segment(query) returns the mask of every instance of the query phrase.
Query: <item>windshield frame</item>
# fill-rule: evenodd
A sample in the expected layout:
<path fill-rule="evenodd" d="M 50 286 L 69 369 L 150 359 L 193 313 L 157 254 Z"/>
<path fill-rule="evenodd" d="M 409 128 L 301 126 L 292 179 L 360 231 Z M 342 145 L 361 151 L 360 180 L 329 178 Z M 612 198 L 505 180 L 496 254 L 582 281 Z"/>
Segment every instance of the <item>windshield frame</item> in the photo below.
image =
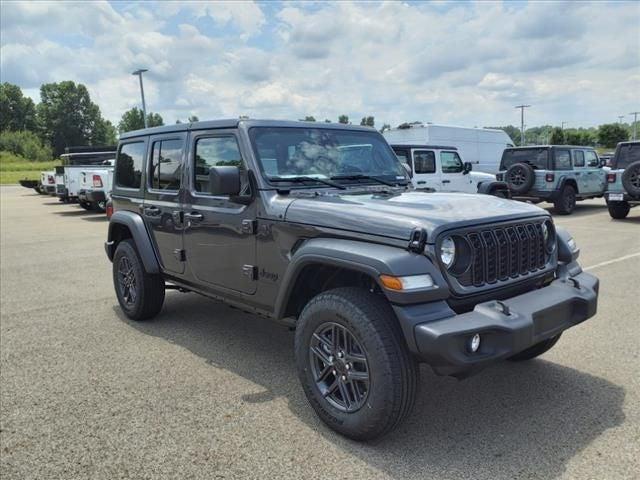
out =
<path fill-rule="evenodd" d="M 296 181 L 286 182 L 282 175 L 277 175 L 278 181 L 272 181 L 272 177 L 265 171 L 263 162 L 258 151 L 255 132 L 261 130 L 289 129 L 294 130 L 324 130 L 330 133 L 343 133 L 355 135 L 372 136 L 377 136 L 380 141 L 381 147 L 387 151 L 390 158 L 396 162 L 398 167 L 398 175 L 380 175 L 379 177 L 390 182 L 397 182 L 397 186 L 385 188 L 407 188 L 411 181 L 401 163 L 388 143 L 380 133 L 375 130 L 371 130 L 328 127 L 321 124 L 317 126 L 312 125 L 296 126 L 269 126 L 265 125 L 251 126 L 247 129 L 247 135 L 256 166 L 260 173 L 261 179 L 269 186 L 274 189 L 302 189 L 335 188 L 323 184 L 318 180 L 315 185 L 311 183 L 314 173 L 304 173 L 297 175 L 291 175 L 292 177 L 299 176 L 309 177 L 309 184 L 305 185 Z M 345 187 L 368 187 L 372 186 L 381 187 L 381 182 L 372 179 L 348 180 L 335 180 Z M 318 177 L 327 180 L 331 180 L 329 175 Z M 401 180 L 395 177 L 400 175 L 405 177 Z"/>

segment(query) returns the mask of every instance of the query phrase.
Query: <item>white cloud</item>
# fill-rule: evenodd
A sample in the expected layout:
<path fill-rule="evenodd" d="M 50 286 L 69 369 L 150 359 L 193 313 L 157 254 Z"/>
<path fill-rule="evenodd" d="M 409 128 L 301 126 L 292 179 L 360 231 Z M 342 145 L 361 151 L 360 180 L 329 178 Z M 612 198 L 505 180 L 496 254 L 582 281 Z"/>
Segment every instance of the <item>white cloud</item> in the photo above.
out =
<path fill-rule="evenodd" d="M 530 125 L 563 121 L 587 125 L 615 120 L 618 114 L 636 109 L 640 87 L 640 3 L 545 3 L 405 4 L 397 2 L 369 3 L 257 4 L 253 2 L 171 2 L 116 4 L 101 2 L 68 3 L 2 2 L 1 80 L 16 83 L 31 92 L 42 83 L 69 79 L 86 84 L 105 115 L 116 122 L 124 110 L 139 103 L 138 83 L 129 73 L 140 66 L 151 69 L 144 79 L 149 108 L 162 114 L 168 123 L 195 113 L 202 119 L 245 114 L 255 117 L 301 118 L 305 115 L 335 119 L 344 112 L 357 122 L 363 115 L 374 114 L 378 124 L 418 120 L 468 125 L 491 125 L 517 123 L 516 102 L 533 103 L 528 113 Z"/>

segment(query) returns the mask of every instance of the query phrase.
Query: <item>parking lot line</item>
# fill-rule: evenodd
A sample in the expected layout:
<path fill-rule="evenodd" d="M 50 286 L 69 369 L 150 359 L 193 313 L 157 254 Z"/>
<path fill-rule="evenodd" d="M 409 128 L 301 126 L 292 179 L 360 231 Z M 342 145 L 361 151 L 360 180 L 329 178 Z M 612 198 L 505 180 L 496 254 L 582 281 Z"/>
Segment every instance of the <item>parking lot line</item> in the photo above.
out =
<path fill-rule="evenodd" d="M 583 270 L 590 270 L 622 261 L 632 258 L 640 256 L 640 252 L 636 252 L 638 253 L 635 253 L 619 257 L 618 258 L 606 261 L 590 266 L 584 268 Z"/>

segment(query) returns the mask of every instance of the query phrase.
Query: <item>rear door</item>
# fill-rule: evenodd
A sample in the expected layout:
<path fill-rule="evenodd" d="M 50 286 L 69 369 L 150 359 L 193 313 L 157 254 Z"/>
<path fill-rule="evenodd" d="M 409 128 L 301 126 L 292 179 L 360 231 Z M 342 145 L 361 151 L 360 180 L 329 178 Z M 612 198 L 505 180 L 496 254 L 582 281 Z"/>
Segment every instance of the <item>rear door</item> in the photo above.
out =
<path fill-rule="evenodd" d="M 214 290 L 226 290 L 252 295 L 256 290 L 257 271 L 256 262 L 256 204 L 255 200 L 246 205 L 238 202 L 229 196 L 210 193 L 208 170 L 215 166 L 237 166 L 241 169 L 242 187 L 242 195 L 250 195 L 250 188 L 245 161 L 246 155 L 242 150 L 236 130 L 193 131 L 189 142 L 188 189 L 186 193 L 184 213 L 185 222 L 184 237 L 184 246 L 190 273 L 198 284 L 207 285 Z"/>
<path fill-rule="evenodd" d="M 179 132 L 171 134 L 150 137 L 148 147 L 146 170 L 146 190 L 143 206 L 143 216 L 154 243 L 164 269 L 170 272 L 180 274 L 184 272 L 184 255 L 182 231 L 182 212 L 180 194 L 182 178 L 182 173 L 186 152 L 186 133 Z"/>
<path fill-rule="evenodd" d="M 436 153 L 434 150 L 420 149 L 413 149 L 411 157 L 412 159 L 411 163 L 413 174 L 413 183 L 416 188 L 431 188 L 437 191 L 441 191 L 442 189 L 440 174 L 437 170 L 436 165 Z"/>
<path fill-rule="evenodd" d="M 578 149 L 572 149 L 571 151 L 573 163 L 573 170 L 580 194 L 589 194 L 590 192 L 589 170 L 586 165 L 584 150 Z"/>

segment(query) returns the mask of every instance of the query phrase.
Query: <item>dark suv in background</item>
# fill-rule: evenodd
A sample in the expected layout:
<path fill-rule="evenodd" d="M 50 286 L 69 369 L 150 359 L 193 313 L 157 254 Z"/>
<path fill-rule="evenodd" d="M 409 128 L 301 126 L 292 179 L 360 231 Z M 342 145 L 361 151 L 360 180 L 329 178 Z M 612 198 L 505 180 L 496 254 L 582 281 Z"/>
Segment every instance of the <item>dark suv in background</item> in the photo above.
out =
<path fill-rule="evenodd" d="M 556 146 L 538 146 L 506 148 L 503 153 L 497 179 L 505 182 L 511 194 L 511 198 L 536 202 L 546 201 L 554 203 L 556 213 L 569 214 L 573 212 L 577 200 L 602 197 L 606 188 L 605 172 L 595 150 L 589 147 L 558 145 Z"/>
<path fill-rule="evenodd" d="M 391 431 L 411 411 L 417 388 L 418 362 L 428 362 L 438 374 L 466 377 L 499 360 L 529 360 L 554 347 L 563 331 L 595 315 L 599 280 L 582 270 L 576 259 L 580 253 L 569 233 L 555 226 L 549 214 L 536 206 L 486 195 L 418 192 L 411 190 L 406 172 L 380 133 L 367 127 L 297 122 L 246 120 L 222 120 L 155 128 L 122 134 L 118 148 L 106 253 L 113 264 L 113 282 L 121 309 L 132 320 L 150 319 L 160 312 L 167 288 L 196 292 L 295 328 L 295 363 L 307 399 L 321 419 L 338 432 L 355 439 L 371 439 Z"/>

